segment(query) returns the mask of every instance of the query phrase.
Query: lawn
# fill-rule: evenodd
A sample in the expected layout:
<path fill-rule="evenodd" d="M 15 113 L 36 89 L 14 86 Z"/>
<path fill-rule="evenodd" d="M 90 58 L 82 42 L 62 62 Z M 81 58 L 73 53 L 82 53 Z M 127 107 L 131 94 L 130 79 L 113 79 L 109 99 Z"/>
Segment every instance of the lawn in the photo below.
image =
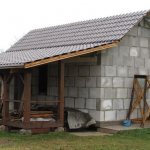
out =
<path fill-rule="evenodd" d="M 143 129 L 141 130 L 127 131 L 112 135 L 113 136 L 100 136 L 90 137 L 92 136 L 86 137 L 80 137 L 72 135 L 69 133 L 61 133 L 55 132 L 47 134 L 33 135 L 23 135 L 15 133 L 12 133 L 0 132 L 0 150 L 150 150 L 150 129 Z"/>

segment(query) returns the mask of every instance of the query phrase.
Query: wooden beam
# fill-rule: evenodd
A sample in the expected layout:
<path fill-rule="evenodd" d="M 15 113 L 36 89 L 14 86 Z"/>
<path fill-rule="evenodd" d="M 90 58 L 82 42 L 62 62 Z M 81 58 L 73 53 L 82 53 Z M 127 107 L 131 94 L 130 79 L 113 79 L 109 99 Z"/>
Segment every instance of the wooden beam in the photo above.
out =
<path fill-rule="evenodd" d="M 53 62 L 66 59 L 69 58 L 70 58 L 82 55 L 87 54 L 94 52 L 99 51 L 110 48 L 117 46 L 117 43 L 119 42 L 115 42 L 113 43 L 101 46 L 95 47 L 96 48 L 91 48 L 87 49 L 74 52 L 66 54 L 53 57 L 40 60 L 34 62 L 26 63 L 24 66 L 24 68 L 29 68 L 45 64 L 52 62 Z"/>
<path fill-rule="evenodd" d="M 30 110 L 31 112 L 30 108 L 31 96 L 31 72 L 25 71 L 24 74 L 24 85 L 23 100 L 23 116 L 24 118 L 23 125 L 25 129 L 28 129 L 30 122 Z"/>
<path fill-rule="evenodd" d="M 59 61 L 58 66 L 58 83 L 59 81 L 58 88 L 58 95 L 60 103 L 58 104 L 59 106 L 59 118 L 61 123 L 64 124 L 64 63 L 61 61 Z"/>
<path fill-rule="evenodd" d="M 7 77 L 8 79 L 7 75 L 4 75 L 3 84 L 3 91 L 4 89 L 3 94 L 3 99 L 2 97 L 3 101 L 3 124 L 6 125 L 7 125 L 7 123 L 9 119 L 9 101 L 8 103 L 9 97 L 9 83 L 7 81 Z"/>

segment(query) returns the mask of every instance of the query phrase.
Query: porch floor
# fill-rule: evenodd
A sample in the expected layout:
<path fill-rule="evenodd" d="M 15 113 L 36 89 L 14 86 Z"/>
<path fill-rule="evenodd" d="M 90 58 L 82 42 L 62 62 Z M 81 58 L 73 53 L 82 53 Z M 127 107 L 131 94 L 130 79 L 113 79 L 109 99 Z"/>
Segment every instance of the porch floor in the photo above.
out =
<path fill-rule="evenodd" d="M 126 127 L 120 124 L 121 125 L 114 125 L 102 127 L 98 129 L 99 132 L 108 133 L 116 133 L 122 131 L 128 130 L 143 129 L 140 125 L 140 123 L 133 123 L 130 127 Z M 144 126 L 144 128 L 150 128 L 150 122 L 146 122 Z"/>

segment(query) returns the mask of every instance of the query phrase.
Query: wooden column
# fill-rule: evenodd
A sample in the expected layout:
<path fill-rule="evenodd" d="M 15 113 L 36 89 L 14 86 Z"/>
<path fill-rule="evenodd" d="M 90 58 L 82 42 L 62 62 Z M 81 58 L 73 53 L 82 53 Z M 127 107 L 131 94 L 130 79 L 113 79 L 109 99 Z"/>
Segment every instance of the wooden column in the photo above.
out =
<path fill-rule="evenodd" d="M 61 61 L 59 61 L 58 64 L 58 84 L 59 82 L 58 87 L 58 97 L 60 102 L 59 107 L 59 115 L 60 123 L 63 124 L 64 124 L 64 63 Z"/>
<path fill-rule="evenodd" d="M 25 71 L 24 74 L 24 85 L 23 100 L 23 115 L 24 119 L 23 124 L 25 129 L 28 129 L 29 128 L 30 120 L 30 109 L 31 95 L 31 72 Z"/>
<path fill-rule="evenodd" d="M 3 94 L 3 124 L 6 125 L 7 125 L 7 121 L 9 120 L 9 85 L 7 81 L 7 75 L 4 75 L 3 82 L 3 91 L 4 89 Z"/>

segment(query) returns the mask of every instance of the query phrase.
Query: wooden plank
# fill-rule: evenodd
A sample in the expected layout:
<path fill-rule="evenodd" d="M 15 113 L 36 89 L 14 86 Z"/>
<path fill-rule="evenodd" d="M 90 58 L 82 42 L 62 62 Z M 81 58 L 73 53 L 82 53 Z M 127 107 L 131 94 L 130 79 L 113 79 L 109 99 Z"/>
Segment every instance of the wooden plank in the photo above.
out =
<path fill-rule="evenodd" d="M 23 115 L 24 119 L 23 123 L 26 130 L 27 129 L 29 125 L 30 121 L 30 108 L 31 94 L 31 73 L 27 71 L 25 72 L 24 73 L 24 86 L 23 101 Z"/>
<path fill-rule="evenodd" d="M 58 78 L 59 82 L 58 87 L 59 85 L 58 90 L 58 94 L 60 102 L 59 107 L 59 115 L 60 119 L 59 117 L 61 123 L 64 123 L 64 63 L 61 61 L 59 61 L 58 66 Z"/>
<path fill-rule="evenodd" d="M 40 60 L 34 62 L 26 63 L 24 66 L 24 68 L 29 68 L 45 64 L 52 62 L 53 62 L 66 59 L 69 58 L 70 58 L 82 55 L 87 54 L 94 52 L 99 51 L 110 48 L 117 46 L 118 42 L 117 40 L 116 42 L 114 42 L 110 44 L 105 45 L 96 47 L 95 48 L 91 48 L 84 50 L 82 50 L 66 54 L 53 57 Z"/>

